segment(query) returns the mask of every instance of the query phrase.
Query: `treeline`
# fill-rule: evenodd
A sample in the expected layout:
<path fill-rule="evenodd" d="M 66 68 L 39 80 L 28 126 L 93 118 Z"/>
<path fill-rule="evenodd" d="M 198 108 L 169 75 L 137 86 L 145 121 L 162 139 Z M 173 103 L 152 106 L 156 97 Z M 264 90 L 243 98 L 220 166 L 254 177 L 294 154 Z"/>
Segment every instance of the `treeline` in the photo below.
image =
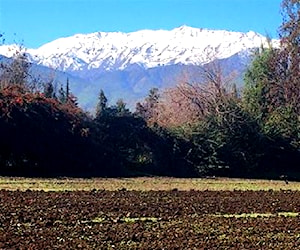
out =
<path fill-rule="evenodd" d="M 134 112 L 129 111 L 121 98 L 115 105 L 109 106 L 104 92 L 100 91 L 95 117 L 80 110 L 67 82 L 57 91 L 52 82 L 42 83 L 34 80 L 29 73 L 30 64 L 26 61 L 26 54 L 18 52 L 11 64 L 1 65 L 0 94 L 0 175 L 39 176 L 116 176 L 161 175 L 189 177 L 200 176 L 222 176 L 256 178 L 279 178 L 300 179 L 299 165 L 300 161 L 300 23 L 300 7 L 298 1 L 284 0 L 282 6 L 284 21 L 280 28 L 281 48 L 273 48 L 271 42 L 268 48 L 261 48 L 256 51 L 252 62 L 245 75 L 245 86 L 243 90 L 237 89 L 232 75 L 224 76 L 222 69 L 217 63 L 199 68 L 202 81 L 194 84 L 183 79 L 176 87 L 161 92 L 153 88 L 143 102 L 137 104 Z"/>
<path fill-rule="evenodd" d="M 179 144 L 188 144 L 172 136 L 161 128 L 149 128 L 143 119 L 128 111 L 122 101 L 118 102 L 116 106 L 108 107 L 105 102 L 99 102 L 99 109 L 96 117 L 92 117 L 82 111 L 72 99 L 64 102 L 54 97 L 46 97 L 45 93 L 29 91 L 25 86 L 13 85 L 2 88 L 0 94 L 0 175 L 32 176 L 72 176 L 76 177 L 107 176 L 161 175 L 192 176 L 196 174 L 191 165 L 185 162 L 184 157 L 185 152 L 181 152 L 184 148 L 180 149 L 175 146 Z M 102 91 L 101 98 L 105 97 Z"/>

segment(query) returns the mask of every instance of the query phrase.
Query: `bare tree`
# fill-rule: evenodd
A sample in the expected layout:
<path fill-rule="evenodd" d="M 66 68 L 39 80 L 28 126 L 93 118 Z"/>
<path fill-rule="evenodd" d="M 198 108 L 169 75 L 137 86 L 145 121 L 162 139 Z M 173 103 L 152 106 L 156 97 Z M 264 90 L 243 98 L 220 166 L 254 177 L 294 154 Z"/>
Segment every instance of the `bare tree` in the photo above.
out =
<path fill-rule="evenodd" d="M 24 88 L 26 87 L 28 83 L 29 75 L 30 64 L 27 59 L 26 52 L 26 50 L 21 46 L 19 46 L 12 57 L 10 62 L 6 63 L 1 63 L 0 67 L 1 71 L 1 84 L 0 86 L 1 88 L 9 86 L 16 86 Z"/>
<path fill-rule="evenodd" d="M 229 99 L 237 98 L 237 91 L 235 85 L 232 84 L 235 77 L 234 73 L 224 76 L 221 66 L 218 62 L 214 61 L 214 62 L 199 68 L 198 75 L 199 82 L 190 82 L 188 74 L 183 75 L 181 80 L 175 88 L 171 88 L 166 90 L 163 95 L 158 106 L 159 110 L 158 122 L 160 125 L 169 127 L 186 126 L 192 125 L 210 114 L 220 114 L 227 111 L 224 106 Z"/>

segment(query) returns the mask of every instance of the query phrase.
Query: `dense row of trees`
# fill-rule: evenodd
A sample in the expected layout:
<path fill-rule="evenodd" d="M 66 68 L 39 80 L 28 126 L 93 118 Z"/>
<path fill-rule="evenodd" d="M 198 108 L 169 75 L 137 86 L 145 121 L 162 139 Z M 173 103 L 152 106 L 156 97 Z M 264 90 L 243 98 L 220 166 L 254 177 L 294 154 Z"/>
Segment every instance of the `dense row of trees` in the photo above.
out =
<path fill-rule="evenodd" d="M 137 105 L 134 113 L 130 112 L 121 98 L 115 105 L 109 106 L 104 92 L 100 91 L 96 114 L 93 118 L 78 108 L 75 98 L 70 91 L 68 82 L 57 91 L 52 82 L 42 83 L 32 78 L 29 72 L 30 65 L 26 59 L 26 55 L 19 51 L 12 62 L 1 66 L 0 93 L 0 174 L 34 176 L 109 176 L 154 175 L 189 176 L 217 175 L 241 177 L 254 177 L 277 178 L 282 175 L 300 179 L 299 163 L 300 159 L 300 39 L 300 4 L 294 0 L 283 0 L 282 7 L 284 22 L 280 28 L 281 48 L 273 48 L 271 42 L 268 48 L 261 48 L 254 52 L 254 58 L 245 75 L 245 87 L 242 91 L 236 88 L 233 75 L 224 75 L 220 66 L 216 62 L 198 69 L 202 82 L 193 83 L 183 80 L 175 87 L 162 92 L 153 88 L 146 99 Z"/>

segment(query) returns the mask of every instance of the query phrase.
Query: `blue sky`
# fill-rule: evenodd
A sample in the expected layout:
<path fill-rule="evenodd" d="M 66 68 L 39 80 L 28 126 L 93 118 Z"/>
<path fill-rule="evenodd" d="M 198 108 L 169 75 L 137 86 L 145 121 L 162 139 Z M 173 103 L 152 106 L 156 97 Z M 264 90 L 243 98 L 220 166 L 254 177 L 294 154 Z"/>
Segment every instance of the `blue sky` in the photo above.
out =
<path fill-rule="evenodd" d="M 87 33 L 99 31 L 116 31 L 129 32 L 144 29 L 172 29 L 184 25 L 201 28 L 218 29 L 222 29 L 245 32 L 252 30 L 260 33 L 264 35 L 268 33 L 271 37 L 276 38 L 278 28 L 282 20 L 280 13 L 280 6 L 281 0 L 0 0 L 0 32 L 4 34 L 6 44 L 10 44 L 14 41 L 23 43 L 26 47 L 35 48 L 60 37 L 70 36 L 77 33 Z"/>

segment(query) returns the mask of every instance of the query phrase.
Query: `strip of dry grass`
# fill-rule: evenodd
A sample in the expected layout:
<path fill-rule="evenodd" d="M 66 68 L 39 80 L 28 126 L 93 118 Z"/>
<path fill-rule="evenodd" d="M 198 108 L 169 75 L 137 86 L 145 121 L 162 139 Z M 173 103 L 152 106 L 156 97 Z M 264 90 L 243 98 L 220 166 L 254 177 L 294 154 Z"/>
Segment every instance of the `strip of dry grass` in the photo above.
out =
<path fill-rule="evenodd" d="M 184 178 L 174 178 L 154 177 L 150 178 L 146 177 L 134 178 L 100 178 L 84 179 L 70 178 L 54 179 L 32 178 L 24 178 L 0 177 L 0 189 L 13 190 L 27 190 L 62 191 L 67 190 L 71 191 L 78 190 L 90 190 L 94 189 L 111 190 L 121 190 L 119 189 L 146 191 L 153 190 L 170 190 L 174 189 L 183 190 L 213 190 L 217 191 L 226 190 L 288 190 L 300 190 L 300 182 L 290 182 L 287 185 L 284 181 L 262 180 L 236 179 L 223 178 L 207 179 L 194 178 L 196 179 Z"/>

